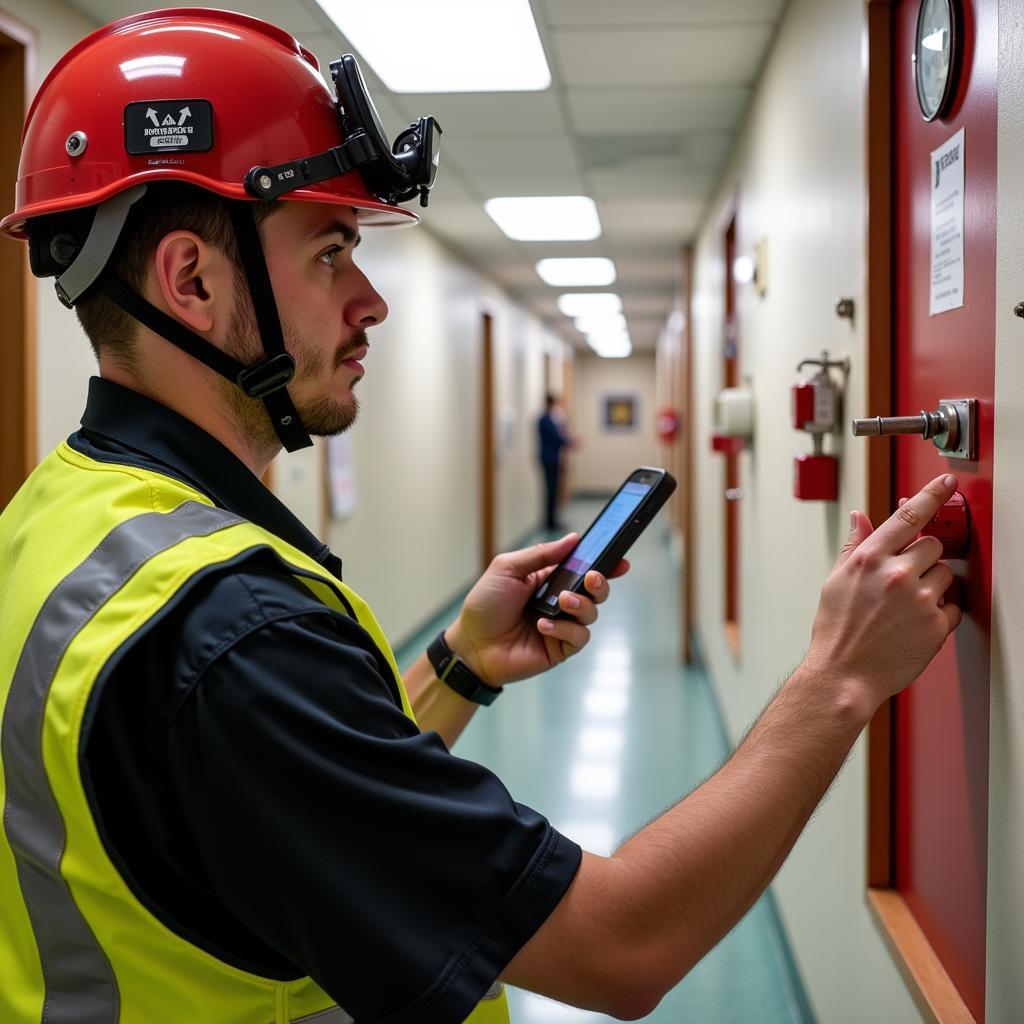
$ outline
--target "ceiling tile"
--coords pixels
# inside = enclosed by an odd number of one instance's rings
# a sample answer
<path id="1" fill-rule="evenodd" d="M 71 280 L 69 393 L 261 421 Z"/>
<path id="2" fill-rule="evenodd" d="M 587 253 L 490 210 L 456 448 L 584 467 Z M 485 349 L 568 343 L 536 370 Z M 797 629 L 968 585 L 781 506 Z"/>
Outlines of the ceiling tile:
<path id="1" fill-rule="evenodd" d="M 664 319 L 657 322 L 647 321 L 629 325 L 630 335 L 633 345 L 634 351 L 645 352 L 656 348 L 658 337 L 664 324 Z"/>
<path id="2" fill-rule="evenodd" d="M 567 93 L 567 102 L 574 130 L 583 135 L 621 135 L 662 133 L 680 134 L 691 131 L 731 130 L 738 124 L 750 100 L 752 88 L 739 86 L 706 88 L 693 86 L 674 90 L 647 91 L 591 89 L 570 89 Z"/>
<path id="3" fill-rule="evenodd" d="M 579 85 L 599 85 L 606 88 L 613 85 L 690 85 L 699 84 L 748 85 L 753 82 L 773 33 L 770 25 L 738 25 L 729 27 L 680 29 L 595 31 L 555 30 L 551 34 L 561 78 L 570 88 Z"/>
<path id="4" fill-rule="evenodd" d="M 716 0 L 713 4 L 703 0 L 631 0 L 627 5 L 618 0 L 541 0 L 534 6 L 539 8 L 538 14 L 547 26 L 612 25 L 621 26 L 658 24 L 663 25 L 759 21 L 775 21 L 786 0 Z"/>
<path id="5" fill-rule="evenodd" d="M 620 258 L 615 261 L 618 274 L 618 281 L 624 285 L 634 282 L 646 283 L 652 286 L 667 282 L 675 283 L 677 273 L 677 262 L 675 258 L 669 257 L 658 259 L 638 257 L 629 259 Z"/>
<path id="6" fill-rule="evenodd" d="M 475 169 L 467 175 L 477 193 L 484 198 L 505 196 L 570 195 L 590 194 L 578 169 L 567 167 L 560 168 L 537 166 L 516 172 L 510 168 L 500 168 L 492 170 Z M 444 158 L 442 154 L 441 166 L 443 174 Z"/>
<path id="7" fill-rule="evenodd" d="M 431 228 L 447 235 L 455 234 L 467 241 L 492 245 L 504 241 L 510 242 L 486 214 L 479 203 L 472 199 L 456 199 L 446 200 L 432 195 L 428 210 L 419 212 L 423 219 Z"/>
<path id="8" fill-rule="evenodd" d="M 297 36 L 305 32 L 311 33 L 322 32 L 328 24 L 326 16 L 320 13 L 314 1 L 311 7 L 304 2 L 283 4 L 276 4 L 269 0 L 246 0 L 244 13 L 266 20 Z M 129 15 L 134 15 L 143 10 L 155 10 L 155 5 L 147 8 L 132 0 L 75 0 L 73 7 L 93 20 L 97 27 Z M 175 3 L 173 7 L 190 8 L 208 8 L 212 5 L 207 0 L 184 0 Z"/>
<path id="9" fill-rule="evenodd" d="M 656 135 L 634 135 L 630 136 L 594 135 L 580 138 L 578 148 L 585 168 L 607 170 L 627 169 L 645 164 L 658 165 L 663 163 L 683 171 L 716 171 L 723 163 L 733 144 L 733 136 L 723 133 L 682 135 L 663 132 Z"/>
<path id="10" fill-rule="evenodd" d="M 661 315 L 667 316 L 671 302 L 671 297 L 666 301 L 665 290 L 661 289 L 656 294 L 643 294 L 633 291 L 624 297 L 624 309 L 627 319 L 633 318 L 641 320 Z"/>
<path id="11" fill-rule="evenodd" d="M 443 145 L 472 136 L 498 133 L 565 133 L 566 126 L 556 94 L 551 90 L 534 93 L 457 94 L 425 94 L 393 96 L 394 102 L 404 110 L 407 121 L 429 113 L 436 117 L 443 129 Z"/>
<path id="12" fill-rule="evenodd" d="M 570 140 L 563 132 L 555 133 L 520 135 L 475 133 L 453 141 L 443 140 L 445 151 L 449 151 L 467 173 L 484 172 L 501 172 L 513 174 L 563 169 L 574 170 L 577 166 L 577 159 Z"/>
<path id="13" fill-rule="evenodd" d="M 602 237 L 591 241 L 575 242 L 559 241 L 541 242 L 533 241 L 516 243 L 527 258 L 534 262 L 544 258 L 578 258 L 609 257 L 607 238 Z"/>
<path id="14" fill-rule="evenodd" d="M 709 195 L 716 179 L 716 173 L 710 170 L 704 171 L 684 170 L 673 160 L 645 160 L 610 169 L 591 169 L 588 175 L 596 196 L 613 196 L 634 197 L 640 194 L 649 193 L 687 197 L 704 197 Z"/>
<path id="15" fill-rule="evenodd" d="M 703 199 L 666 197 L 660 198 L 606 198 L 599 201 L 599 210 L 604 228 L 611 237 L 639 237 L 644 239 L 665 238 L 676 240 L 690 237 L 698 226 L 706 204 Z"/>

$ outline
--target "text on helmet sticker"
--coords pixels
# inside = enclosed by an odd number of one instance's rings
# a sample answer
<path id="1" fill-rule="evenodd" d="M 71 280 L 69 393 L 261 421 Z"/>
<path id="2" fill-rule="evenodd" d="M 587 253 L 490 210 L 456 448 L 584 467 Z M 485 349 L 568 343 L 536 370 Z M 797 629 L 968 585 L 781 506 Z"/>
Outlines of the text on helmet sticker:
<path id="1" fill-rule="evenodd" d="M 126 106 L 124 120 L 126 150 L 130 155 L 147 155 L 162 152 L 199 152 L 211 149 L 213 142 L 212 107 L 209 101 L 193 99 L 189 100 L 167 100 L 135 102 Z"/>

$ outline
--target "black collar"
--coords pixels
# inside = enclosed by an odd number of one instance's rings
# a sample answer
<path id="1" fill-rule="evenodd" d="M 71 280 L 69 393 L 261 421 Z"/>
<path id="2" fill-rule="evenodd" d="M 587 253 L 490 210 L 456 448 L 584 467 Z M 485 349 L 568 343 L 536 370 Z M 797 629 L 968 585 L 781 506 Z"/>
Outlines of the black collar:
<path id="1" fill-rule="evenodd" d="M 152 399 L 106 379 L 94 377 L 89 380 L 88 401 L 81 420 L 82 429 L 68 439 L 73 448 L 101 461 L 127 462 L 168 475 L 198 489 L 219 506 L 257 524 L 310 556 L 340 579 L 341 562 L 229 449 L 188 419 Z"/>

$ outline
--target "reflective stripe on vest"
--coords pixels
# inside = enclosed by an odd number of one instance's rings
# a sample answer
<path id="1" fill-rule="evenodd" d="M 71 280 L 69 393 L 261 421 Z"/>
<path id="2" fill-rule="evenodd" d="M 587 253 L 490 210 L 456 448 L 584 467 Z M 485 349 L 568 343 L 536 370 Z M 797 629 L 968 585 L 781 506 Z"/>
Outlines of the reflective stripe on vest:
<path id="1" fill-rule="evenodd" d="M 118 1020 L 120 998 L 110 964 L 80 912 L 59 872 L 65 842 L 64 823 L 43 764 L 41 720 L 52 680 L 63 653 L 78 631 L 147 559 L 187 538 L 206 535 L 243 520 L 202 503 L 187 503 L 170 514 L 147 513 L 125 521 L 104 538 L 93 554 L 72 572 L 50 594 L 35 621 L 15 670 L 0 732 L 0 746 L 6 782 L 4 827 L 16 861 L 24 900 L 32 921 L 46 982 L 45 1020 L 50 1024 L 98 1024 Z"/>
<path id="2" fill-rule="evenodd" d="M 395 672 L 405 712 L 413 717 L 391 649 L 366 603 L 306 555 L 266 531 L 216 507 L 190 486 L 144 469 L 100 463 L 63 446 L 45 460 L 0 517 L 0 702 L 4 705 L 0 733 L 4 831 L 0 839 L 0 890 L 5 904 L 0 942 L 0 1017 L 23 1024 L 158 1024 L 186 1019 L 207 1024 L 352 1024 L 353 1019 L 309 978 L 282 983 L 232 968 L 170 931 L 143 908 L 109 860 L 99 838 L 79 775 L 78 738 L 86 702 L 107 661 L 208 569 L 265 549 L 324 603 L 355 618 L 368 631 Z M 508 1024 L 507 998 L 499 986 L 479 1002 L 465 1024 Z"/>

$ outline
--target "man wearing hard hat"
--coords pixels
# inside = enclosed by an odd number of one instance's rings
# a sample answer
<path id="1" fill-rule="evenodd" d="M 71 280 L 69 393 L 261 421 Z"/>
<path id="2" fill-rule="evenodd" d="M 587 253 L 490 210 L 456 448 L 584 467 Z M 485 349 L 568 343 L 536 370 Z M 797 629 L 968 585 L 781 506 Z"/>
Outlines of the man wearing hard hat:
<path id="1" fill-rule="evenodd" d="M 916 677 L 960 617 L 941 597 L 951 579 L 935 541 L 913 537 L 953 490 L 952 478 L 935 481 L 875 533 L 860 513 L 824 591 L 809 655 L 720 773 L 606 859 L 582 852 L 535 811 L 515 803 L 492 773 L 447 752 L 476 708 L 494 702 L 503 684 L 542 672 L 583 647 L 609 584 L 591 573 L 587 594 L 560 598 L 571 619 L 530 621 L 522 613 L 539 580 L 573 548 L 573 537 L 500 557 L 404 680 L 372 611 L 341 579 L 341 564 L 259 482 L 272 457 L 352 424 L 369 335 L 388 309 L 352 259 L 362 228 L 417 220 L 401 203 L 428 196 L 437 166 L 440 127 L 427 116 L 388 143 L 351 55 L 331 64 L 336 96 L 322 80 L 314 57 L 285 32 L 243 15 L 194 9 L 138 14 L 97 31 L 73 48 L 46 78 L 27 115 L 15 208 L 0 229 L 29 243 L 33 273 L 54 277 L 59 299 L 75 310 L 99 357 L 80 430 L 47 456 L 0 517 L 0 683 L 3 822 L 0 844 L 0 1019 L 7 1024 L 221 1024 L 508 1021 L 502 980 L 623 1017 L 642 1016 L 740 917 L 768 883 L 877 705 Z"/>

